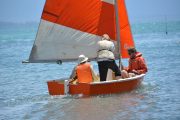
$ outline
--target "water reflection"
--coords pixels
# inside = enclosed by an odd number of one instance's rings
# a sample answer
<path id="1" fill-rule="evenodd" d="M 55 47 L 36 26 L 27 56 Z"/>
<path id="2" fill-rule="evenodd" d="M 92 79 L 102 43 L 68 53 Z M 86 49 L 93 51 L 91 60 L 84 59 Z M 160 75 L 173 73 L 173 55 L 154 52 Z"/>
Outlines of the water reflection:
<path id="1" fill-rule="evenodd" d="M 64 97 L 59 99 L 55 98 L 53 99 L 49 99 L 47 105 L 45 105 L 43 109 L 47 112 L 45 114 L 43 118 L 48 119 L 54 118 L 52 119 L 79 120 L 91 120 L 95 119 L 112 120 L 126 119 L 131 120 L 129 119 L 134 119 L 135 115 L 139 112 L 145 112 L 147 111 L 145 110 L 150 108 L 145 103 L 143 107 L 141 101 L 144 101 L 146 94 L 139 93 L 138 89 L 129 93 L 118 94 L 104 95 L 88 97 L 84 97 L 80 96 L 79 97 L 75 96 Z M 136 111 L 138 107 L 139 107 L 139 111 L 137 111 Z"/>

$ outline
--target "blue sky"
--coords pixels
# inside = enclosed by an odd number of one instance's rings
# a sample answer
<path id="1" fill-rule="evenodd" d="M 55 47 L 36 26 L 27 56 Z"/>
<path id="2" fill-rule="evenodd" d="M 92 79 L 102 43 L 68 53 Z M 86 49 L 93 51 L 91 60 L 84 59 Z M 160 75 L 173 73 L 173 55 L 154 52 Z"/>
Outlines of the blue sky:
<path id="1" fill-rule="evenodd" d="M 160 20 L 164 20 L 166 16 L 167 20 L 180 20 L 180 0 L 125 0 L 126 2 L 127 7 L 130 21 L 132 22 L 141 21 L 139 22 L 147 21 Z M 20 22 L 38 21 L 40 20 L 41 14 L 45 1 L 46 0 L 0 0 L 0 21 Z"/>

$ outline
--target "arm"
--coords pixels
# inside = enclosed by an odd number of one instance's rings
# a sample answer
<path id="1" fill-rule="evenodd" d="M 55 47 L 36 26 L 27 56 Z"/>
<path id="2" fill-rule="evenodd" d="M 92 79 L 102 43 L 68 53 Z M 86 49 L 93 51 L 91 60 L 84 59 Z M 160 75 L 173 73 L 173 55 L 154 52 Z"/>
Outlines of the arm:
<path id="1" fill-rule="evenodd" d="M 113 53 L 115 50 L 115 46 L 114 42 L 111 41 L 112 43 L 110 47 L 110 49 Z"/>
<path id="2" fill-rule="evenodd" d="M 72 72 L 70 76 L 70 79 L 74 79 L 76 76 L 76 67 L 74 67 Z"/>
<path id="3" fill-rule="evenodd" d="M 137 70 L 138 74 L 142 74 L 147 72 L 148 71 L 147 66 L 145 62 L 144 58 L 141 57 L 138 61 L 139 67 L 140 69 Z"/>
<path id="4" fill-rule="evenodd" d="M 92 65 L 90 66 L 92 75 L 93 81 L 93 82 L 98 81 L 99 81 L 99 79 L 95 72 L 94 73 L 93 66 Z"/>
<path id="5" fill-rule="evenodd" d="M 128 63 L 128 67 L 123 68 L 128 72 L 128 73 L 132 71 L 131 63 L 131 59 L 129 59 Z"/>

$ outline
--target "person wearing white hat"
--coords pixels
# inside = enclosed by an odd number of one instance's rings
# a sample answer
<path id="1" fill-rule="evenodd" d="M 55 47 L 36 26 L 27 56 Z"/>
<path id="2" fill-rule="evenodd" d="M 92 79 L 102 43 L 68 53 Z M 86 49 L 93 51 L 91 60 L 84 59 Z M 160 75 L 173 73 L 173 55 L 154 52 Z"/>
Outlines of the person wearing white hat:
<path id="1" fill-rule="evenodd" d="M 95 73 L 92 67 L 92 66 L 88 61 L 88 57 L 83 56 L 85 55 L 80 55 L 78 58 L 78 65 L 74 67 L 74 68 L 70 77 L 70 79 L 77 79 L 77 83 L 89 83 L 95 81 L 99 80 L 98 79 L 98 78 Z"/>
<path id="2" fill-rule="evenodd" d="M 88 57 L 83 56 L 85 55 L 80 55 L 78 58 L 78 64 L 81 64 L 88 61 Z"/>
<path id="3" fill-rule="evenodd" d="M 120 70 L 117 65 L 115 61 L 115 57 L 114 54 L 115 48 L 114 44 L 110 39 L 110 38 L 108 34 L 104 34 L 102 37 L 102 38 L 98 43 L 99 48 L 98 49 L 97 54 L 97 58 L 98 66 L 100 77 L 100 81 L 106 81 L 106 80 L 108 69 L 110 69 L 115 73 L 116 79 L 117 79 L 121 78 L 121 74 Z"/>

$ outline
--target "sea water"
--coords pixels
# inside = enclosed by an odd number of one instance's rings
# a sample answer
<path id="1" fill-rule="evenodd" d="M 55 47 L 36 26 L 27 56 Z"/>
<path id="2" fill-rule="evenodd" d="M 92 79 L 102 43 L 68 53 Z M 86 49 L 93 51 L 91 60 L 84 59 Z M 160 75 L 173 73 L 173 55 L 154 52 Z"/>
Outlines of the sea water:
<path id="1" fill-rule="evenodd" d="M 63 63 L 61 66 L 54 63 L 48 64 L 49 63 L 39 64 L 22 64 L 21 62 L 29 57 L 30 52 L 36 35 L 38 25 L 33 23 L 23 24 L 1 23 L 0 26 L 0 119 L 3 120 L 68 120 L 166 120 L 180 120 L 180 21 L 168 22 L 167 25 L 168 34 L 166 34 L 165 23 L 158 22 L 154 23 L 140 23 L 131 25 L 137 50 L 142 52 L 148 66 L 148 72 L 143 82 L 139 88 L 130 92 L 119 94 L 100 95 L 91 97 L 73 96 L 49 96 L 46 82 L 50 80 L 67 77 L 70 75 L 71 71 L 76 63 L 75 62 Z M 97 66 L 96 62 L 92 62 L 95 69 L 97 72 Z M 123 64 L 127 66 L 127 61 L 123 59 Z"/>

